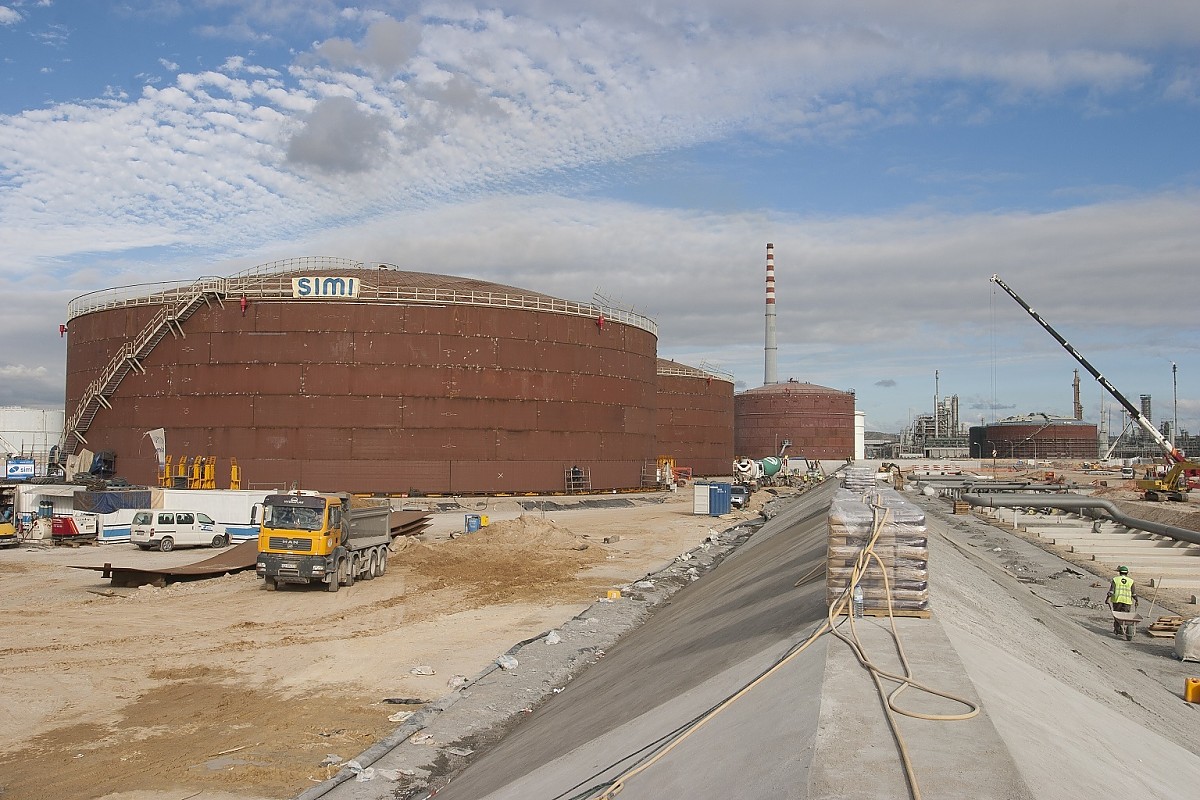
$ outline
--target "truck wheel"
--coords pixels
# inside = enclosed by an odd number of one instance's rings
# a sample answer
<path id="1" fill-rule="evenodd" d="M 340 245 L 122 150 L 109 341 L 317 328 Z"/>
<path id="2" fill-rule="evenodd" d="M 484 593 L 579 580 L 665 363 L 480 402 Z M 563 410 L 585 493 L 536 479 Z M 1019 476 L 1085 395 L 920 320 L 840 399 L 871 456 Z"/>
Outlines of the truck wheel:
<path id="1" fill-rule="evenodd" d="M 372 550 L 364 554 L 360 562 L 361 570 L 358 575 L 359 580 L 369 580 L 373 578 L 375 574 L 376 564 L 376 553 Z"/>
<path id="2" fill-rule="evenodd" d="M 217 535 L 212 538 L 211 547 L 214 548 L 221 548 L 227 545 L 226 537 L 223 535 Z"/>
<path id="3" fill-rule="evenodd" d="M 346 564 L 345 559 L 339 559 L 336 563 L 333 571 L 329 576 L 329 580 L 326 588 L 328 592 L 338 592 L 342 581 L 342 575 L 346 568 Z"/>
<path id="4" fill-rule="evenodd" d="M 343 577 L 343 585 L 348 588 L 354 585 L 356 574 L 358 567 L 356 556 L 351 555 L 344 559 L 343 564 L 344 573 L 339 572 Z"/>
<path id="5" fill-rule="evenodd" d="M 383 546 L 378 549 L 374 573 L 375 577 L 382 577 L 386 571 L 388 552 L 387 546 Z"/>
<path id="6" fill-rule="evenodd" d="M 172 551 L 174 547 L 174 543 L 172 537 L 163 537 L 159 543 L 159 550 L 162 552 L 168 552 Z"/>
<path id="7" fill-rule="evenodd" d="M 270 577 L 266 577 L 264 580 L 264 584 L 267 591 L 276 591 L 279 586 L 276 580 Z"/>

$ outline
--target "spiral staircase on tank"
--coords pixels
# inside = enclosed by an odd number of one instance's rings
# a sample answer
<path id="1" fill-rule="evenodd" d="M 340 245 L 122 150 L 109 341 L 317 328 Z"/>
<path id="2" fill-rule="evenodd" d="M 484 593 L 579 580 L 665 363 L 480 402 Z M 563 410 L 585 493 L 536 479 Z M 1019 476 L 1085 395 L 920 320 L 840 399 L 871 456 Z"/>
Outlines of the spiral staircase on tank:
<path id="1" fill-rule="evenodd" d="M 87 445 L 85 434 L 101 408 L 112 408 L 109 398 L 114 394 L 124 378 L 131 371 L 146 373 L 141 362 L 168 333 L 177 338 L 184 338 L 183 323 L 204 304 L 209 304 L 211 298 L 223 307 L 226 287 L 223 279 L 206 278 L 189 285 L 162 300 L 166 301 L 138 334 L 122 345 L 98 376 L 86 388 L 75 410 L 66 422 L 62 439 L 62 454 L 75 454 L 80 445 Z"/>

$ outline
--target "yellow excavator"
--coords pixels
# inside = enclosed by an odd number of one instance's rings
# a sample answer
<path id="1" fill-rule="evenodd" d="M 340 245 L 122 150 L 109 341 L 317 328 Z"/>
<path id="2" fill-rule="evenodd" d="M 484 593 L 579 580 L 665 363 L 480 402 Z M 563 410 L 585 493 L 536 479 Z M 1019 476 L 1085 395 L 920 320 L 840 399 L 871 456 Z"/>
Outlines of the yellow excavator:
<path id="1" fill-rule="evenodd" d="M 1180 502 L 1188 502 L 1188 492 L 1200 482 L 1200 463 L 1188 460 L 1173 463 L 1163 474 L 1150 473 L 1146 478 L 1135 481 L 1137 487 L 1143 494 L 1144 499 L 1152 501 L 1166 500 Z"/>

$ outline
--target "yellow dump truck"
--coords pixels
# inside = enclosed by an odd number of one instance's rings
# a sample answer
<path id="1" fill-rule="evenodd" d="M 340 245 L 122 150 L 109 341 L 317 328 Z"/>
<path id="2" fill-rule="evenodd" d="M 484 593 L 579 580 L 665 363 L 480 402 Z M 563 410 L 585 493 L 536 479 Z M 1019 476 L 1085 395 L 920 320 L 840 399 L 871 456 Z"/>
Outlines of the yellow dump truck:
<path id="1" fill-rule="evenodd" d="M 305 584 L 324 583 L 328 591 L 335 592 L 341 587 L 384 574 L 391 540 L 391 508 L 386 505 L 352 505 L 350 495 L 306 492 L 266 495 L 262 505 L 263 516 L 258 540 L 257 575 L 263 578 L 268 589 L 275 589 L 282 584 Z"/>

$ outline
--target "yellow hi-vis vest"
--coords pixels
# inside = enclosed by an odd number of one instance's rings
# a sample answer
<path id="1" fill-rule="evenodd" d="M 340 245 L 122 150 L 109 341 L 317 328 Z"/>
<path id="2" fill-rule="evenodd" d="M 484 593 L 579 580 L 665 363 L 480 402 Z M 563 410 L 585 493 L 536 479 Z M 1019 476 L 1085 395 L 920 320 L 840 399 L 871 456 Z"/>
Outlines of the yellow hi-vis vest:
<path id="1" fill-rule="evenodd" d="M 1132 588 L 1134 583 L 1132 579 L 1124 575 L 1120 575 L 1113 578 L 1112 583 L 1112 603 L 1119 603 L 1132 604 L 1133 598 Z"/>

